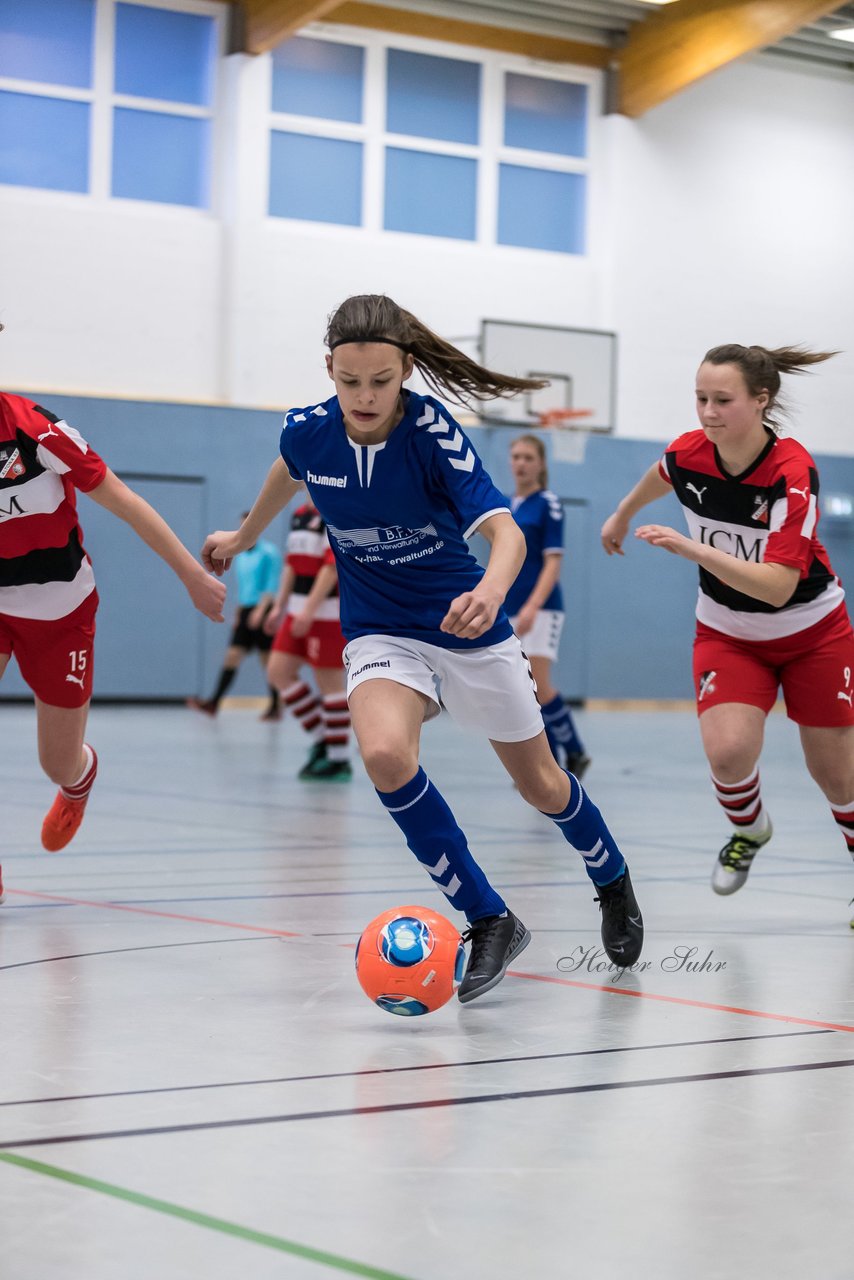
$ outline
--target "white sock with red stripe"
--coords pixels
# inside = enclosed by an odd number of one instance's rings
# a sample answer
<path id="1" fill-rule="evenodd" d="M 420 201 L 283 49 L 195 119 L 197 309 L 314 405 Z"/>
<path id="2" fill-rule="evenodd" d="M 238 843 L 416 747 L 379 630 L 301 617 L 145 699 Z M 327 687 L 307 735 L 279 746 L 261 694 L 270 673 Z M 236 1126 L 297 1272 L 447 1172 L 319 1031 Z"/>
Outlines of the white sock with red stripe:
<path id="1" fill-rule="evenodd" d="M 77 780 L 69 786 L 64 786 L 60 788 L 62 795 L 69 800 L 84 801 L 88 798 L 95 780 L 97 772 L 97 757 L 93 748 L 84 742 L 83 752 L 86 763 L 82 772 Z"/>
<path id="2" fill-rule="evenodd" d="M 350 755 L 350 740 L 351 720 L 346 693 L 323 696 L 324 739 L 327 759 L 337 762 L 349 761 Z"/>
<path id="3" fill-rule="evenodd" d="M 846 805 L 831 805 L 832 814 L 844 837 L 850 854 L 854 860 L 854 801 Z"/>
<path id="4" fill-rule="evenodd" d="M 320 700 L 311 688 L 306 682 L 297 680 L 281 691 L 281 702 L 286 711 L 291 713 L 298 721 L 303 729 L 319 738 L 319 734 L 314 732 L 322 725 L 322 716 Z"/>
<path id="5" fill-rule="evenodd" d="M 716 798 L 739 833 L 750 836 L 763 835 L 768 828 L 769 820 L 761 799 L 759 773 L 757 768 L 747 778 L 735 783 L 723 783 L 711 775 Z"/>

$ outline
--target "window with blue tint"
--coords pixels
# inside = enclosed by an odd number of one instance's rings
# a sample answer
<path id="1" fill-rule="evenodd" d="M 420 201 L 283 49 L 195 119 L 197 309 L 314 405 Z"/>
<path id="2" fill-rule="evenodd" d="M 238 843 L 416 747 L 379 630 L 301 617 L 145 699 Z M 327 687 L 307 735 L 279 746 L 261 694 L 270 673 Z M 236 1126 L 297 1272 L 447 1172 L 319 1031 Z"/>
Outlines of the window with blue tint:
<path id="1" fill-rule="evenodd" d="M 384 229 L 474 241 L 476 235 L 476 197 L 477 175 L 476 161 L 472 159 L 388 147 L 386 152 Z"/>
<path id="2" fill-rule="evenodd" d="M 116 10 L 115 55 L 115 93 L 206 107 L 212 105 L 216 62 L 216 27 L 212 17 L 118 2 Z"/>
<path id="3" fill-rule="evenodd" d="M 116 108 L 113 119 L 112 192 L 114 196 L 171 204 L 207 208 L 210 204 L 210 121 L 156 112 Z"/>
<path id="4" fill-rule="evenodd" d="M 92 84 L 92 70 L 95 0 L 0 0 L 0 76 L 80 88 L 89 88 Z"/>
<path id="5" fill-rule="evenodd" d="M 499 244 L 578 254 L 585 251 L 585 200 L 586 180 L 584 175 L 502 164 L 499 168 L 499 199 L 498 240 Z"/>
<path id="6" fill-rule="evenodd" d="M 271 135 L 269 212 L 273 216 L 357 226 L 362 223 L 362 143 L 274 130 Z"/>
<path id="7" fill-rule="evenodd" d="M 0 91 L 0 183 L 85 193 L 88 189 L 90 106 L 85 103 Z"/>
<path id="8" fill-rule="evenodd" d="M 476 145 L 479 139 L 480 64 L 390 49 L 388 53 L 387 78 L 387 128 L 389 132 Z"/>
<path id="9" fill-rule="evenodd" d="M 584 85 L 517 74 L 508 73 L 505 78 L 505 145 L 582 158 L 586 153 L 587 89 Z"/>
<path id="10" fill-rule="evenodd" d="M 295 37 L 272 50 L 272 109 L 276 111 L 355 123 L 362 122 L 364 64 L 364 48 L 302 37 Z"/>

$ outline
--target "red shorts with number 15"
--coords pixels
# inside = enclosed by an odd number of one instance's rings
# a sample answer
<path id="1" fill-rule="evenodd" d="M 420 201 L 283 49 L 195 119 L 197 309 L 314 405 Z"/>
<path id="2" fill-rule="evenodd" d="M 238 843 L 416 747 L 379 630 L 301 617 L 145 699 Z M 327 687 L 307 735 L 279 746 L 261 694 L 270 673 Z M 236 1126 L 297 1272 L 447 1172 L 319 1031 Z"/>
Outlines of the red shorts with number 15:
<path id="1" fill-rule="evenodd" d="M 769 713 L 781 687 L 788 715 L 796 724 L 814 727 L 842 727 L 854 724 L 854 633 L 844 603 L 832 613 L 813 626 L 793 634 L 769 641 L 744 641 L 698 623 L 694 646 L 693 667 L 698 713 L 702 715 L 708 708 L 725 703 L 746 703 Z"/>
<path id="2" fill-rule="evenodd" d="M 94 591 L 70 614 L 55 620 L 37 620 L 0 614 L 0 654 L 13 654 L 24 679 L 37 698 L 51 706 L 74 709 L 84 706 L 92 695 L 93 649 L 98 593 Z"/>

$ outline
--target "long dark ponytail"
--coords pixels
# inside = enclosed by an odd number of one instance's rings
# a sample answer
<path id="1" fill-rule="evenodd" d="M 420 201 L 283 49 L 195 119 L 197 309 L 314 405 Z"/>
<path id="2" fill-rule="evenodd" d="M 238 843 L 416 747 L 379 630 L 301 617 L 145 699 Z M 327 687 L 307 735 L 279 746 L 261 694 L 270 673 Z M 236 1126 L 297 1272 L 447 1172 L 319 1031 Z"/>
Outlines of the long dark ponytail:
<path id="1" fill-rule="evenodd" d="M 330 350 L 346 342 L 387 341 L 411 355 L 415 365 L 430 388 L 440 394 L 449 393 L 464 401 L 473 400 L 479 401 L 507 396 L 548 385 L 547 381 L 518 378 L 486 369 L 450 343 L 438 336 L 412 314 L 384 295 L 356 295 L 345 300 L 329 318 L 325 341 Z"/>
<path id="2" fill-rule="evenodd" d="M 775 408 L 785 416 L 786 406 L 780 395 L 781 375 L 806 373 L 812 365 L 825 361 L 838 353 L 834 351 L 828 352 L 816 352 L 801 346 L 767 349 L 757 345 L 746 347 L 736 343 L 714 347 L 706 353 L 703 361 L 714 365 L 731 364 L 737 366 L 741 371 L 750 395 L 757 396 L 764 391 L 768 393 L 769 399 L 763 415 L 764 422 L 777 433 L 782 423 L 771 413 Z"/>

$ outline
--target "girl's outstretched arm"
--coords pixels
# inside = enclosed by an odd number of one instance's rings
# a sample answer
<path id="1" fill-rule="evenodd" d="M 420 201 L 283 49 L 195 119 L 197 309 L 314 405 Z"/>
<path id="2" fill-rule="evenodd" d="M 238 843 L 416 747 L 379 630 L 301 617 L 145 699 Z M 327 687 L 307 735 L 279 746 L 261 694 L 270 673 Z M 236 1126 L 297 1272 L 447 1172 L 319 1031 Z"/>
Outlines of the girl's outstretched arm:
<path id="1" fill-rule="evenodd" d="M 615 512 L 605 521 L 600 534 L 603 547 L 608 555 L 623 555 L 622 546 L 628 534 L 631 520 L 638 511 L 648 504 L 672 491 L 672 486 L 662 478 L 656 462 L 651 466 L 638 483 L 620 502 Z"/>
<path id="2" fill-rule="evenodd" d="M 108 468 L 104 480 L 86 495 L 126 522 L 143 541 L 174 571 L 185 587 L 195 607 L 212 621 L 224 622 L 222 609 L 225 597 L 225 586 L 207 573 L 180 540 L 168 524 L 150 504 L 122 481 Z"/>
<path id="3" fill-rule="evenodd" d="M 208 535 L 201 551 L 201 558 L 206 567 L 220 576 L 229 568 L 234 556 L 254 545 L 270 523 L 288 503 L 301 486 L 302 482 L 291 478 L 283 459 L 279 455 L 272 465 L 262 488 L 248 515 L 237 531 L 217 531 Z"/>

